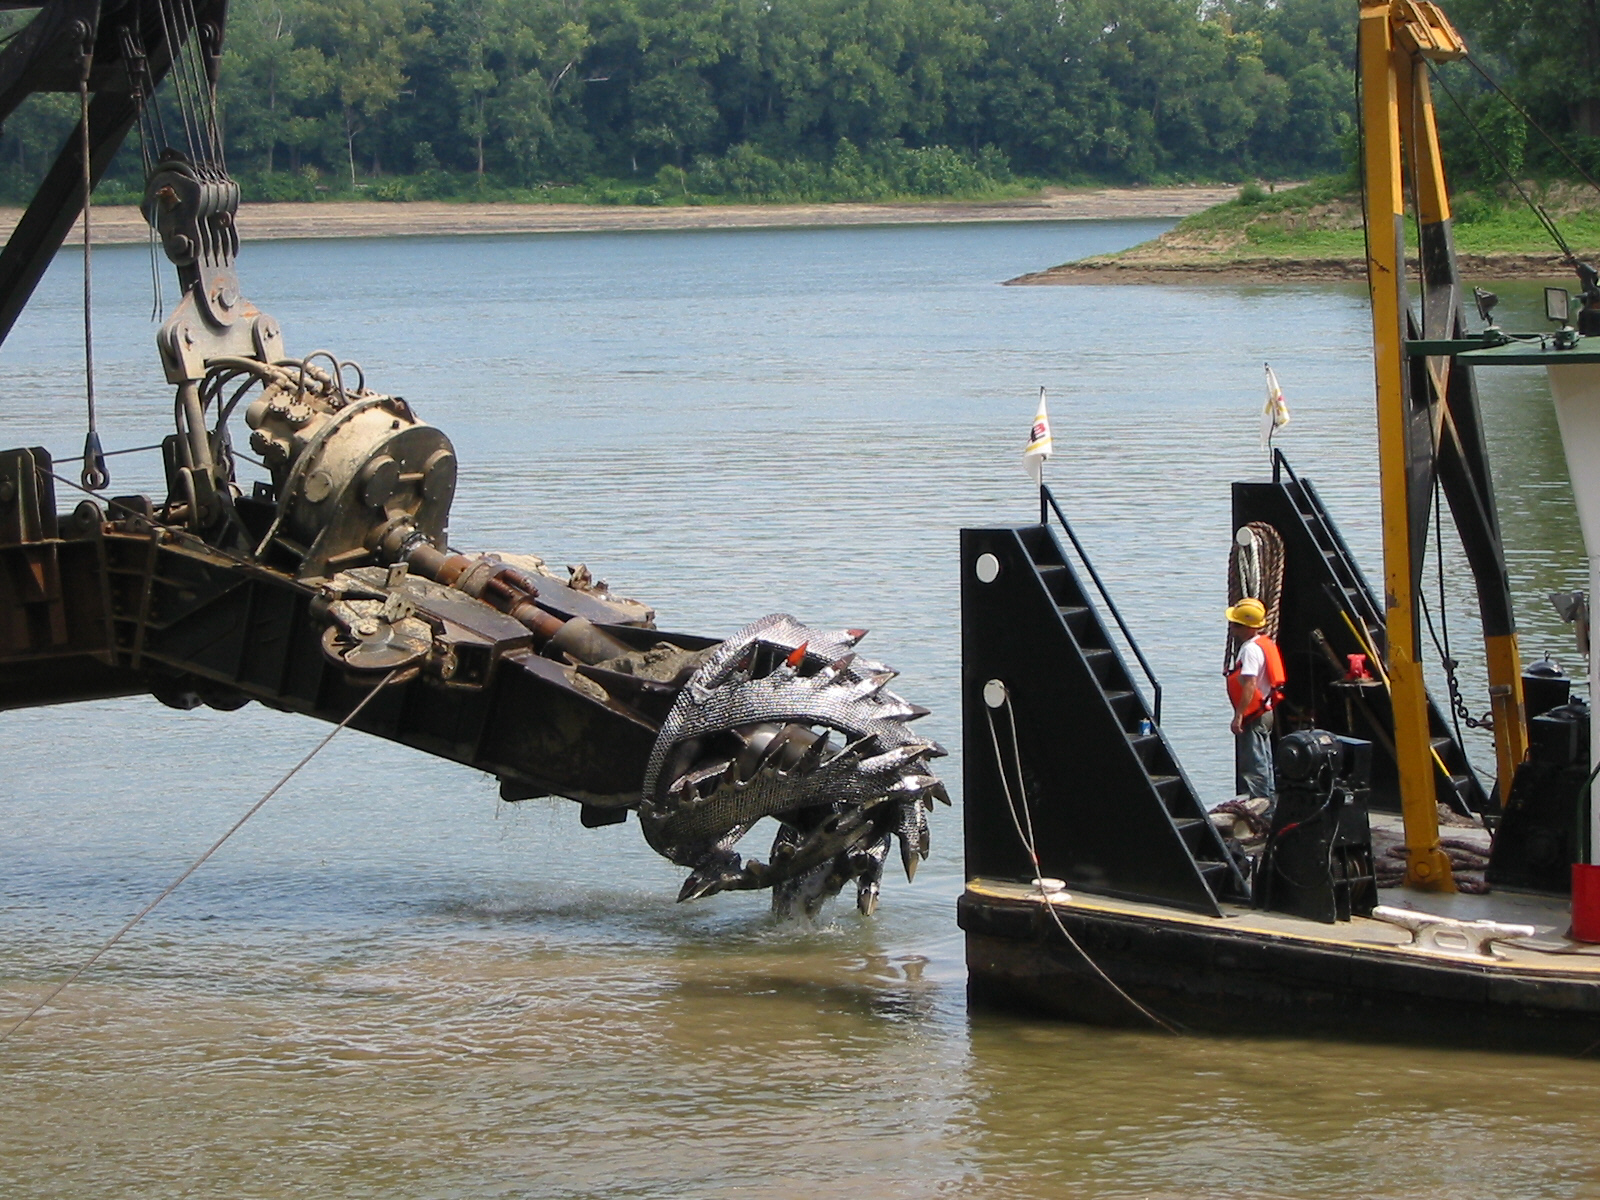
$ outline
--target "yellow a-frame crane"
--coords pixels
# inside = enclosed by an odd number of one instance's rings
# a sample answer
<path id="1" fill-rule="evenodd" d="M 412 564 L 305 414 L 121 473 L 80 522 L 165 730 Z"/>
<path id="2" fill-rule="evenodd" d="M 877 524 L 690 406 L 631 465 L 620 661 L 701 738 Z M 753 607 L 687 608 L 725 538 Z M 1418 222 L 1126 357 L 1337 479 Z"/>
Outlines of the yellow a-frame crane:
<path id="1" fill-rule="evenodd" d="M 1383 526 L 1387 657 L 1407 852 L 1406 885 L 1424 890 L 1455 891 L 1449 860 L 1439 847 L 1434 754 L 1429 730 L 1418 621 L 1422 556 L 1436 479 L 1443 487 L 1477 584 L 1486 648 L 1501 803 L 1528 748 L 1516 630 L 1471 368 L 1442 354 L 1426 355 L 1426 344 L 1463 336 L 1461 287 L 1456 268 L 1449 203 L 1429 82 L 1429 64 L 1464 59 L 1467 47 L 1439 8 L 1426 0 L 1389 0 L 1361 5 L 1359 40 L 1369 284 L 1373 325 Z M 1416 218 L 1420 308 L 1411 307 L 1405 251 L 1408 206 Z"/>

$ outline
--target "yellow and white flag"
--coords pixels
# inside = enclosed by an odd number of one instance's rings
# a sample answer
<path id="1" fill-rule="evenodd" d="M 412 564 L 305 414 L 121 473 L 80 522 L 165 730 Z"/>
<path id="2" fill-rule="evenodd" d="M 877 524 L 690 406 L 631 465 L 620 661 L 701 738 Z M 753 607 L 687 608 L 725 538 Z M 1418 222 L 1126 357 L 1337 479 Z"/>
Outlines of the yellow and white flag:
<path id="1" fill-rule="evenodd" d="M 1266 401 L 1262 412 L 1261 431 L 1261 449 L 1267 450 L 1276 431 L 1290 422 L 1290 415 L 1288 406 L 1276 376 L 1269 363 L 1265 366 L 1266 384 Z"/>
<path id="2" fill-rule="evenodd" d="M 1024 468 L 1037 485 L 1042 484 L 1042 471 L 1044 463 L 1053 451 L 1053 442 L 1046 405 L 1045 389 L 1041 386 L 1038 409 L 1031 428 L 1030 439 L 1022 455 Z"/>

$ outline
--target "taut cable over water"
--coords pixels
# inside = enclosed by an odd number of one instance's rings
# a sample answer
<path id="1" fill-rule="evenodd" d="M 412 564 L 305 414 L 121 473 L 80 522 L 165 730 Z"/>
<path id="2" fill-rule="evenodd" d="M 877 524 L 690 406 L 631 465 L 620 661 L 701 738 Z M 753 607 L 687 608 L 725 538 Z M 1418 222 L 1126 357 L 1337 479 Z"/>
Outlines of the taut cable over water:
<path id="1" fill-rule="evenodd" d="M 301 759 L 281 777 L 204 852 L 109 939 L 0 1036 L 0 1043 L 7 1041 L 29 1020 L 39 1013 L 133 929 L 213 855 L 331 742 L 378 694 L 402 673 L 398 666 L 381 679 L 361 701 Z"/>

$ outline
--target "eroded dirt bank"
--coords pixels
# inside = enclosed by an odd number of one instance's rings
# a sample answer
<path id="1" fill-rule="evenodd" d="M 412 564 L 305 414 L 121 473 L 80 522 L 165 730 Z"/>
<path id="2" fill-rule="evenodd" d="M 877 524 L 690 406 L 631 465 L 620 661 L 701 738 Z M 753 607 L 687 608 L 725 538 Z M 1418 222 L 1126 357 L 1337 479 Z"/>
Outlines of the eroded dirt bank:
<path id="1" fill-rule="evenodd" d="M 346 202 L 243 204 L 237 218 L 243 240 L 594 232 L 636 230 L 753 228 L 1151 218 L 1181 218 L 1234 197 L 1236 187 L 1048 189 L 1040 196 L 1008 201 L 875 204 L 752 205 L 662 207 L 414 202 Z M 147 226 L 134 206 L 105 206 L 92 211 L 95 244 L 134 244 L 147 240 Z M 21 209 L 0 209 L 0 223 L 9 230 L 20 216 Z M 81 240 L 81 233 L 75 228 L 68 241 Z"/>

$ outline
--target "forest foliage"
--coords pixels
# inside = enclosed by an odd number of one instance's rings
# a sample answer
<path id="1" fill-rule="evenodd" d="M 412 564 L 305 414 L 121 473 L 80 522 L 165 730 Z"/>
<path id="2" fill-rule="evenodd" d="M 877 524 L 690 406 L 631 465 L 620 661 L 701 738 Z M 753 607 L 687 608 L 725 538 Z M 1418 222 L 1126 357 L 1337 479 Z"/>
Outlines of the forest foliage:
<path id="1" fill-rule="evenodd" d="M 221 84 L 221 108 L 231 167 L 255 198 L 300 198 L 355 189 L 384 198 L 615 182 L 622 200 L 670 200 L 683 197 L 811 198 L 974 194 L 1003 188 L 1013 179 L 1142 181 L 1300 174 L 1337 168 L 1350 127 L 1354 33 L 1347 0 L 887 0 L 233 0 Z M 71 121 L 73 97 L 47 95 L 12 116 L 0 138 L 0 185 L 20 193 L 54 153 Z M 137 187 L 136 154 L 124 154 L 112 177 Z"/>
<path id="2" fill-rule="evenodd" d="M 222 71 L 221 113 L 232 169 L 251 199 L 483 197 L 580 198 L 636 203 L 991 195 L 1044 180 L 1125 182 L 1302 177 L 1346 168 L 1354 159 L 1355 6 L 1351 0 L 233 0 Z M 1490 48 L 1488 58 L 1563 138 L 1600 132 L 1593 0 L 1456 0 L 1450 11 Z M 71 127 L 75 97 L 33 97 L 0 133 L 0 193 L 24 197 Z M 1510 109 L 1476 80 L 1460 80 L 1467 109 L 1518 167 L 1539 159 Z M 1494 157 L 1443 104 L 1448 134 L 1486 169 Z M 138 154 L 129 148 L 113 168 L 106 193 L 138 191 Z"/>

